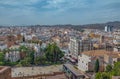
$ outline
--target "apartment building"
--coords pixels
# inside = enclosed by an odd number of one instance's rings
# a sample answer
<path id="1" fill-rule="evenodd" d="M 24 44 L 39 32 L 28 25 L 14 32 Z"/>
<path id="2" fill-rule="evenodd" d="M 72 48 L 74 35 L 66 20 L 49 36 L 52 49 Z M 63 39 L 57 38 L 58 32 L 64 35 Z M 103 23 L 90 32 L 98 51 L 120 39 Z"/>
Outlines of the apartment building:
<path id="1" fill-rule="evenodd" d="M 72 55 L 76 57 L 77 57 L 79 52 L 80 52 L 79 44 L 79 40 L 82 38 L 72 37 L 70 39 L 69 50 L 71 54 Z"/>
<path id="2" fill-rule="evenodd" d="M 71 37 L 70 40 L 69 49 L 72 56 L 78 57 L 78 56 L 81 52 L 88 51 L 93 49 L 93 44 L 91 39 L 83 39 L 80 37 Z"/>
<path id="3" fill-rule="evenodd" d="M 10 61 L 11 62 L 15 62 L 21 59 L 20 54 L 20 52 L 15 50 L 14 50 L 7 52 L 5 55 L 5 59 Z"/>
<path id="4" fill-rule="evenodd" d="M 108 65 L 112 65 L 113 66 L 115 62 L 116 62 L 120 61 L 120 54 L 119 54 L 116 52 L 112 52 L 110 53 L 106 53 L 104 56 L 104 66 L 106 67 Z"/>
<path id="5" fill-rule="evenodd" d="M 118 30 L 113 33 L 114 39 L 113 37 L 114 48 L 115 53 L 116 52 L 120 52 L 120 30 Z"/>
<path id="6" fill-rule="evenodd" d="M 114 32 L 113 35 L 114 36 L 113 43 L 116 44 L 120 44 L 120 30 L 118 30 Z"/>
<path id="7" fill-rule="evenodd" d="M 82 52 L 82 54 L 78 56 L 78 69 L 82 70 L 83 71 L 94 71 L 94 69 L 95 63 L 98 58 L 100 66 L 100 67 L 99 71 L 103 71 L 104 69 L 104 54 L 107 53 L 103 50 L 91 50 L 93 51 L 88 51 Z"/>

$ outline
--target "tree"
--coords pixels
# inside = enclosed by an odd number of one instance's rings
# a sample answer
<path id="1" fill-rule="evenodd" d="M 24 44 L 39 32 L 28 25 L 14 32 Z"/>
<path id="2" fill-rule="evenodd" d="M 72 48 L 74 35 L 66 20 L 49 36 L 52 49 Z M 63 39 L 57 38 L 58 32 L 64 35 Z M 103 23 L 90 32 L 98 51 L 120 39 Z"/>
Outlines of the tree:
<path id="1" fill-rule="evenodd" d="M 36 57 L 34 61 L 35 65 L 39 65 L 40 63 L 40 57 Z"/>
<path id="2" fill-rule="evenodd" d="M 21 52 L 25 52 L 29 51 L 29 48 L 23 45 L 19 47 L 19 49 Z"/>
<path id="3" fill-rule="evenodd" d="M 83 33 L 83 32 L 86 30 L 82 29 L 79 31 Z"/>
<path id="4" fill-rule="evenodd" d="M 62 58 L 64 54 L 63 53 L 55 43 L 51 44 L 49 44 L 46 48 L 45 53 L 46 51 L 45 57 L 46 55 L 47 60 L 51 62 L 56 63 L 59 61 L 60 61 L 61 57 Z"/>
<path id="5" fill-rule="evenodd" d="M 95 63 L 94 71 L 97 72 L 99 71 L 99 60 L 97 59 Z"/>
<path id="6" fill-rule="evenodd" d="M 31 51 L 31 49 L 23 45 L 19 47 L 19 48 L 21 59 L 24 59 L 28 54 L 29 56 L 29 52 Z"/>
<path id="7" fill-rule="evenodd" d="M 107 65 L 106 68 L 106 72 L 110 72 L 112 70 L 112 66 L 111 65 Z"/>
<path id="8" fill-rule="evenodd" d="M 29 48 L 29 47 L 24 46 L 20 46 L 19 49 L 21 53 L 20 52 L 21 56 L 22 59 L 19 64 L 23 66 L 28 66 L 32 64 L 34 64 L 34 50 Z"/>
<path id="9" fill-rule="evenodd" d="M 0 52 L 0 65 L 4 65 L 4 56 L 5 56 L 3 52 Z"/>
<path id="10" fill-rule="evenodd" d="M 104 73 L 101 74 L 101 78 L 99 79 L 110 79 L 110 78 L 109 74 L 104 72 Z"/>
<path id="11" fill-rule="evenodd" d="M 34 51 L 30 52 L 30 53 L 31 62 L 30 60 L 31 64 L 34 64 L 34 52 L 32 52 Z"/>
<path id="12" fill-rule="evenodd" d="M 36 65 L 44 65 L 46 61 L 46 60 L 45 56 L 39 56 L 41 57 L 36 57 L 34 61 Z"/>
<path id="13" fill-rule="evenodd" d="M 31 64 L 31 58 L 29 57 L 27 57 L 25 58 L 19 62 L 19 65 L 22 66 L 30 66 Z"/>
<path id="14" fill-rule="evenodd" d="M 120 62 L 115 62 L 117 63 L 114 63 L 113 69 L 111 65 L 108 65 L 106 68 L 106 70 L 109 72 L 99 72 L 95 75 L 95 79 L 111 79 L 113 75 L 114 76 L 120 76 Z"/>
<path id="15" fill-rule="evenodd" d="M 25 37 L 23 35 L 22 41 L 25 42 Z"/>
<path id="16" fill-rule="evenodd" d="M 120 74 L 120 62 L 116 62 L 114 65 L 112 72 L 112 75 L 117 76 L 119 76 Z"/>
<path id="17" fill-rule="evenodd" d="M 103 73 L 99 72 L 95 75 L 95 79 L 110 79 L 110 77 L 108 73 L 104 72 Z"/>
<path id="18" fill-rule="evenodd" d="M 0 61 L 4 61 L 4 53 L 0 52 Z"/>
<path id="19" fill-rule="evenodd" d="M 95 79 L 101 79 L 101 72 L 98 72 L 97 74 L 96 72 Z"/>

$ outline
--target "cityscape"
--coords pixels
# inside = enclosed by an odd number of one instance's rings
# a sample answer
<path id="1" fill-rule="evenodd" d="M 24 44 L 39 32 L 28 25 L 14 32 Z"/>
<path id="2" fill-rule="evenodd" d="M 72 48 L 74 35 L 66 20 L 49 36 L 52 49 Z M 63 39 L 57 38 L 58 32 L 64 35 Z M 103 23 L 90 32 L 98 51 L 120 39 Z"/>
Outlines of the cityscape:
<path id="1" fill-rule="evenodd" d="M 70 0 L 72 1 L 66 0 L 28 0 L 24 1 L 24 0 L 19 1 L 15 0 L 1 0 L 0 3 L 0 61 L 0 79 L 120 79 L 120 15 L 119 9 L 120 5 L 120 1 L 111 0 L 107 1 L 102 0 L 100 1 L 90 0 L 92 1 L 87 0 L 83 1 L 84 0 Z"/>

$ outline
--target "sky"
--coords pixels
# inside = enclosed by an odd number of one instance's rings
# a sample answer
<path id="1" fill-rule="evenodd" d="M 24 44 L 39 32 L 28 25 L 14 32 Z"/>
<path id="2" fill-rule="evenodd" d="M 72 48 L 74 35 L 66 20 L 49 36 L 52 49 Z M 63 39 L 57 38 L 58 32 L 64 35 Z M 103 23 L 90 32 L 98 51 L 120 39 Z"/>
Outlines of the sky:
<path id="1" fill-rule="evenodd" d="M 0 25 L 34 25 L 38 24 L 43 25 L 47 25 L 64 24 L 72 24 L 76 25 L 83 24 L 100 23 L 104 23 L 110 21 L 120 21 L 120 0 L 0 0 Z"/>

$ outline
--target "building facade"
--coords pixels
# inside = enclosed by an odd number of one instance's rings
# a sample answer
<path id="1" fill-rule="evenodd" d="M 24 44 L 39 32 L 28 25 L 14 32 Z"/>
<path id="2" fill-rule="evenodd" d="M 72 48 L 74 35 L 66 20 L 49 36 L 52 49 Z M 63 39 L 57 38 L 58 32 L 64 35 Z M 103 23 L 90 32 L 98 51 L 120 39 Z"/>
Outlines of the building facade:
<path id="1" fill-rule="evenodd" d="M 113 33 L 114 39 L 113 37 L 114 48 L 115 53 L 116 52 L 120 52 L 120 30 L 118 30 Z"/>
<path id="2" fill-rule="evenodd" d="M 69 49 L 72 56 L 78 57 L 78 56 L 81 52 L 88 51 L 93 49 L 93 44 L 91 39 L 83 39 L 75 37 L 71 38 L 70 39 Z"/>
<path id="3" fill-rule="evenodd" d="M 21 59 L 20 54 L 20 52 L 15 50 L 13 51 L 14 50 L 10 51 L 5 54 L 5 58 L 6 60 L 11 62 L 15 62 Z"/>
<path id="4" fill-rule="evenodd" d="M 116 44 L 120 44 L 120 30 L 118 30 L 114 32 L 113 35 L 114 36 L 113 43 Z"/>
<path id="5" fill-rule="evenodd" d="M 103 53 L 100 53 L 105 51 L 87 51 L 89 52 L 84 52 L 80 55 L 78 57 L 78 69 L 79 69 L 85 72 L 86 71 L 94 71 L 95 63 L 98 58 L 99 62 L 99 67 L 100 65 L 99 69 L 100 67 L 99 71 L 103 71 L 104 69 L 104 58 Z M 99 53 L 101 54 L 98 54 Z"/>
<path id="6" fill-rule="evenodd" d="M 113 30 L 113 26 L 112 26 L 109 25 L 105 26 L 105 32 L 112 32 Z"/>
<path id="7" fill-rule="evenodd" d="M 79 40 L 82 38 L 72 37 L 71 36 L 70 41 L 69 48 L 70 54 L 76 57 L 77 57 L 80 51 L 79 44 Z"/>
<path id="8" fill-rule="evenodd" d="M 114 52 L 114 53 L 105 54 L 104 57 L 104 64 L 105 68 L 107 65 L 112 65 L 113 67 L 115 62 L 119 62 L 120 60 L 120 55 L 119 54 Z"/>
<path id="9" fill-rule="evenodd" d="M 67 78 L 68 79 L 90 79 L 90 78 L 78 70 L 73 67 L 72 65 L 68 64 L 64 64 L 63 66 L 63 70 Z"/>

